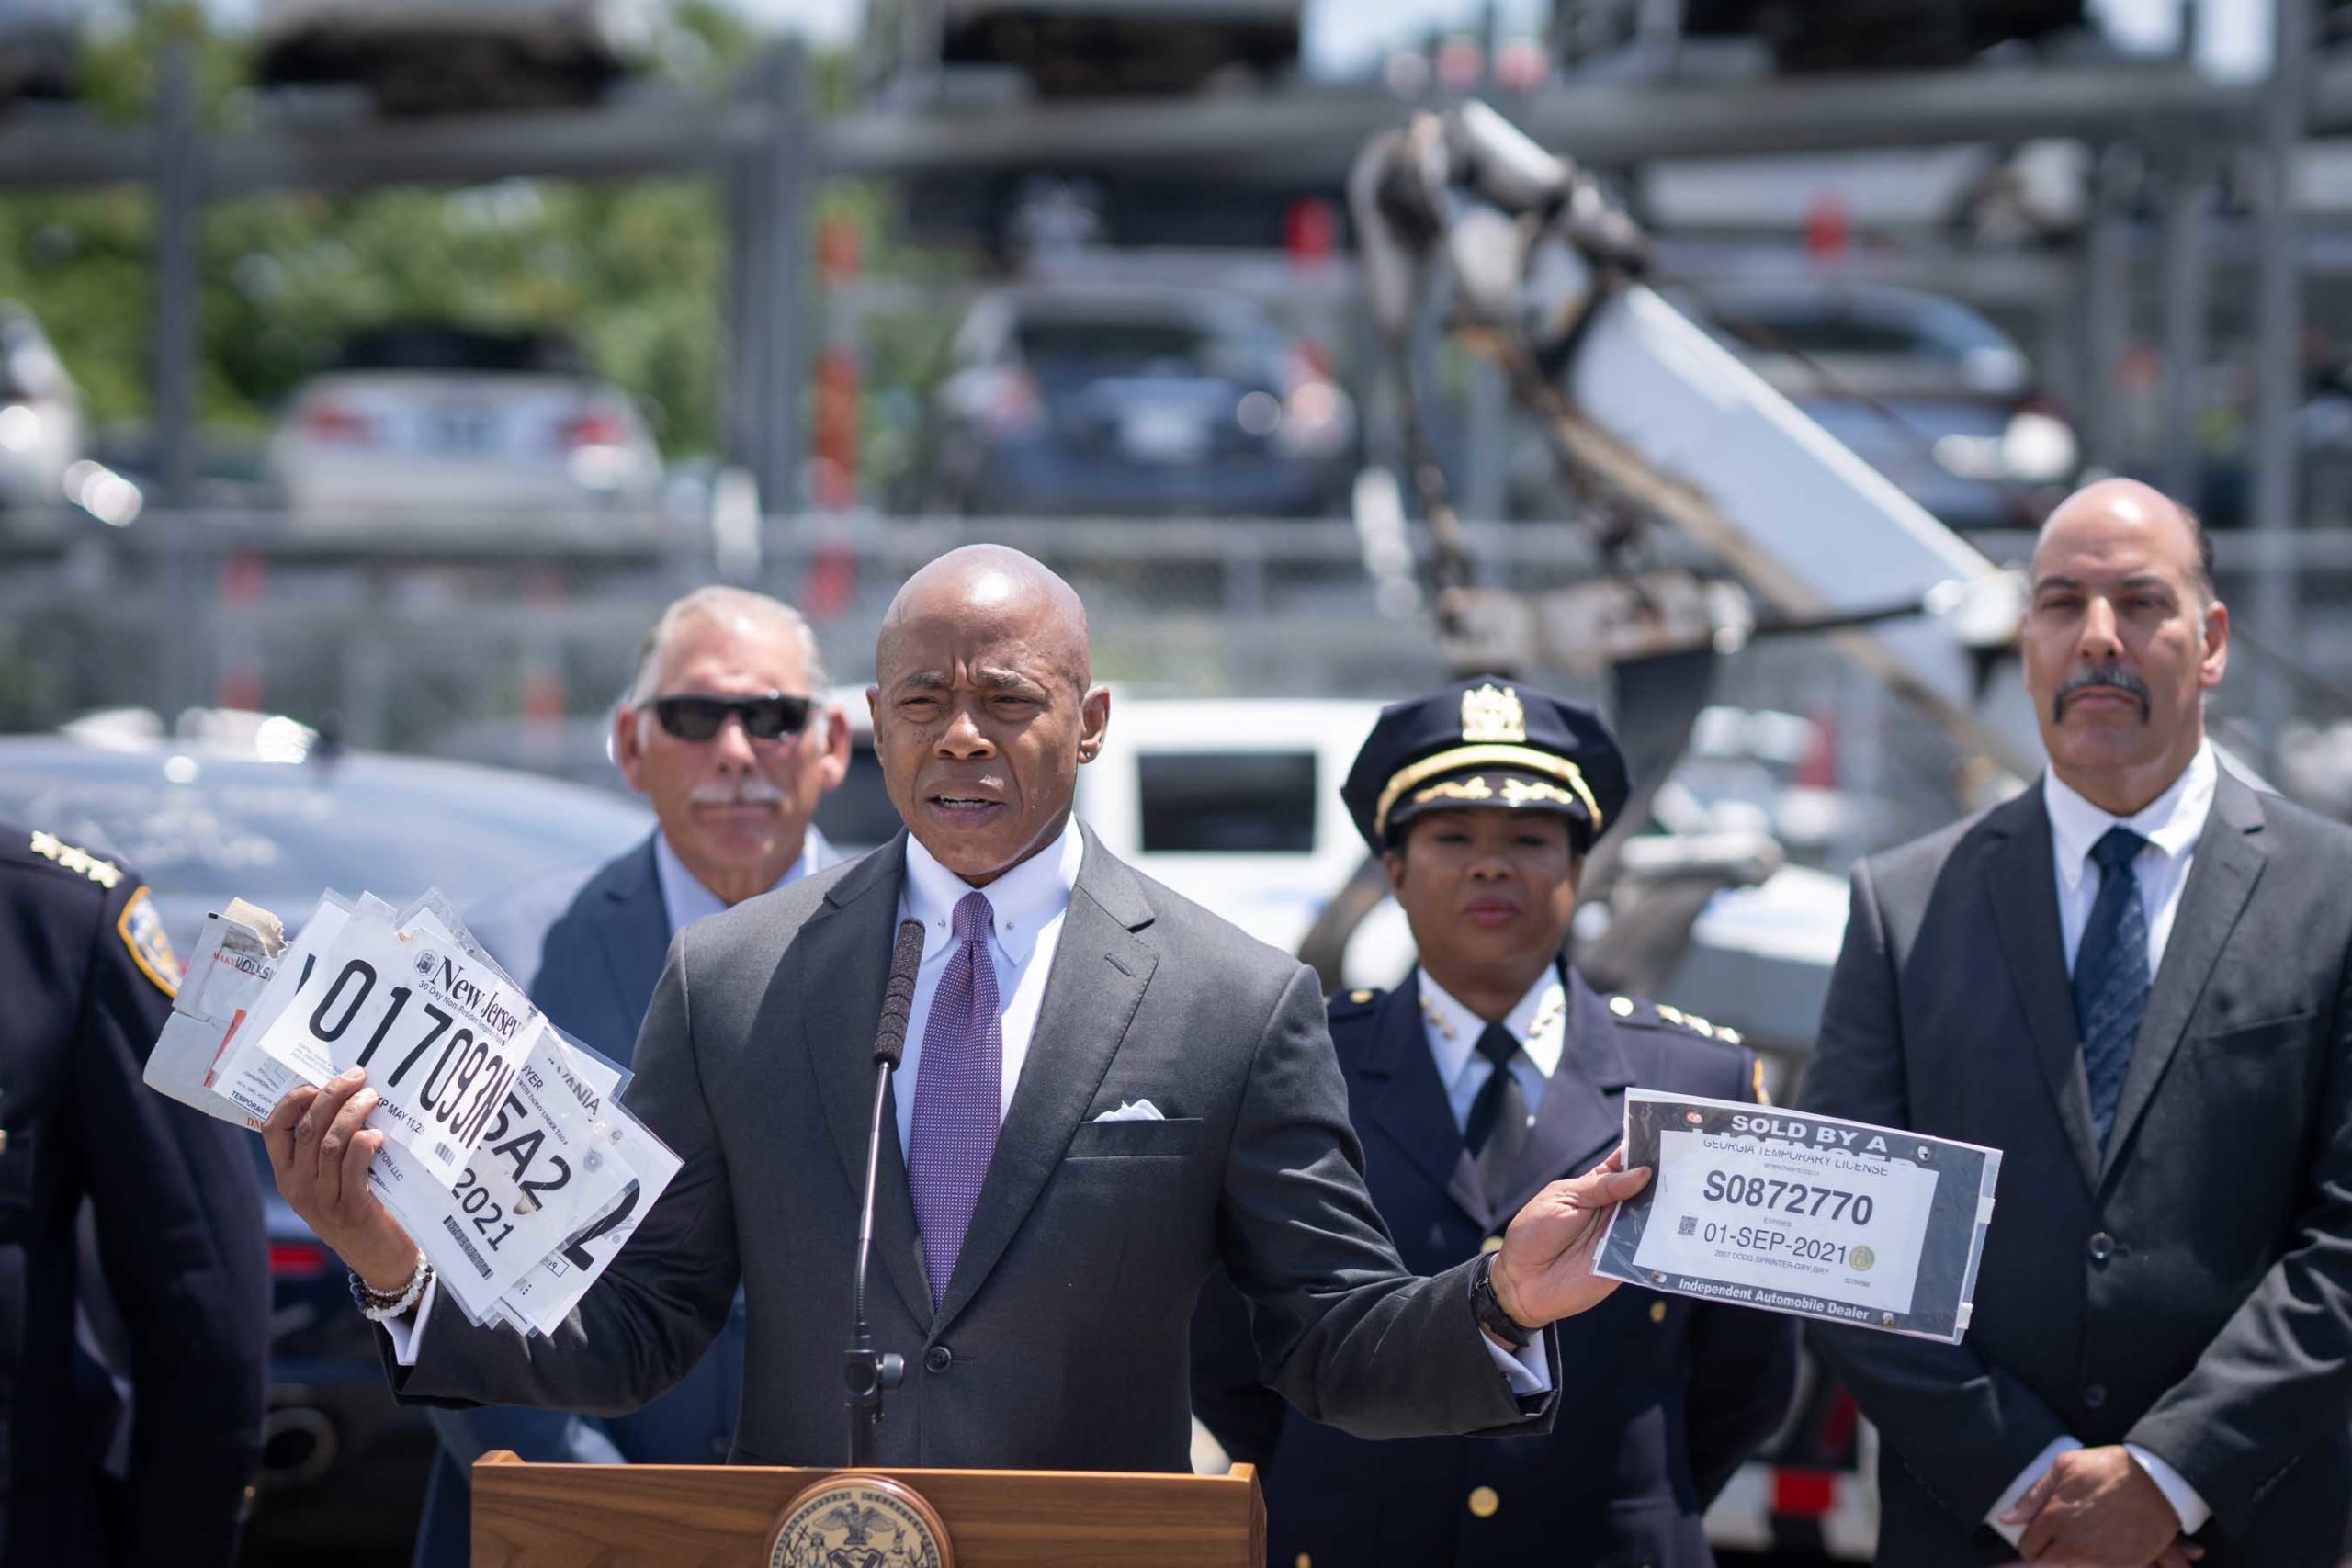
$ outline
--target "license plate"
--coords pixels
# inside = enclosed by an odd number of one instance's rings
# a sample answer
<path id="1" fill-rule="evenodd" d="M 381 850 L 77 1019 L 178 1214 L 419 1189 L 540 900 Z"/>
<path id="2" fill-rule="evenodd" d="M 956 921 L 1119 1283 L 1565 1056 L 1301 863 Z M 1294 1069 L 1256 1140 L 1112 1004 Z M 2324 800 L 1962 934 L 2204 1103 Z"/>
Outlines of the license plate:
<path id="1" fill-rule="evenodd" d="M 497 423 L 495 415 L 488 409 L 457 406 L 431 409 L 421 422 L 422 446 L 427 451 L 443 454 L 469 455 L 486 452 L 493 446 Z"/>
<path id="2" fill-rule="evenodd" d="M 1600 1274 L 1653 1289 L 1954 1343 L 1964 1335 L 2000 1163 L 1999 1151 L 1908 1132 L 1742 1103 L 1672 1096 L 1634 1089 L 1626 1100 L 1626 1165 L 1652 1167 L 1653 1180 L 1613 1213 L 1594 1269 Z"/>
<path id="3" fill-rule="evenodd" d="M 1203 421 L 1185 412 L 1159 409 L 1131 411 L 1123 420 L 1120 429 L 1120 448 L 1130 457 L 1144 461 L 1176 462 L 1193 460 L 1206 452 L 1210 434 Z"/>

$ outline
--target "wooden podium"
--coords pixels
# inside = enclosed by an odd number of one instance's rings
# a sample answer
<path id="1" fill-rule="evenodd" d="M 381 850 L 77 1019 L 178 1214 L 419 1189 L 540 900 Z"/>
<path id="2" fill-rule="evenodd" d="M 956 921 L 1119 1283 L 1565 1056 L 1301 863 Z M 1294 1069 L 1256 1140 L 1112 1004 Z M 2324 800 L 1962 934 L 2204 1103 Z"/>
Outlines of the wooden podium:
<path id="1" fill-rule="evenodd" d="M 809 1486 L 843 1472 L 782 1467 L 536 1464 L 499 1450 L 484 1455 L 472 1470 L 471 1561 L 479 1568 L 765 1568 L 769 1538 L 787 1507 Z M 1223 1477 L 1158 1473 L 879 1469 L 857 1473 L 885 1476 L 920 1494 L 945 1526 L 956 1568 L 1265 1568 L 1265 1515 L 1252 1466 L 1238 1465 Z"/>

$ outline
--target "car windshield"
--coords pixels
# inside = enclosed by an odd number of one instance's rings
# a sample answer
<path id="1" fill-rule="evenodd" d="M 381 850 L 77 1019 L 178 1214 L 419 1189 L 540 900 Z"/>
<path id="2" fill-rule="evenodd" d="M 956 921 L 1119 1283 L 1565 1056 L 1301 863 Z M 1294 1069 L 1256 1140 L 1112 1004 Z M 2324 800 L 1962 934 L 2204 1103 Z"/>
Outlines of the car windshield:
<path id="1" fill-rule="evenodd" d="M 1810 356 L 1914 359 L 1957 365 L 1983 352 L 2016 353 L 2014 344 L 1996 328 L 1972 311 L 1946 301 L 1924 301 L 1916 309 L 1899 310 L 1860 308 L 1832 303 L 1816 306 L 1761 306 L 1727 311 L 1730 331 L 1736 339 L 1767 353 L 1795 353 Z"/>
<path id="2" fill-rule="evenodd" d="M 535 333 L 493 333 L 430 325 L 385 327 L 359 333 L 345 342 L 335 358 L 334 368 L 345 371 L 399 371 L 579 375 L 584 368 L 577 348 L 559 335 Z"/>
<path id="3" fill-rule="evenodd" d="M 1229 380 L 1271 381 L 1274 357 L 1270 344 L 1261 337 L 1177 319 L 1048 318 L 1024 320 L 1016 332 L 1021 355 L 1030 366 L 1046 372 L 1099 377 L 1132 374 L 1160 367 L 1175 367 Z"/>

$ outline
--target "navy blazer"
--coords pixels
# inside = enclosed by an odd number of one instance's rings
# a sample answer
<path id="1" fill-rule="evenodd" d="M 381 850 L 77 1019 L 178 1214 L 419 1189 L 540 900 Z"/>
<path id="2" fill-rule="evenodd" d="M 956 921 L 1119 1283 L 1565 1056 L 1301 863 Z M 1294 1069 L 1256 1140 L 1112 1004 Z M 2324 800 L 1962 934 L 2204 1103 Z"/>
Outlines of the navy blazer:
<path id="1" fill-rule="evenodd" d="M 577 872 L 532 883 L 468 916 L 469 929 L 558 1028 L 616 1064 L 628 1065 L 673 936 L 657 868 L 654 837 L 581 877 Z M 561 1412 L 505 1407 L 432 1412 L 444 1451 L 434 1473 L 417 1545 L 414 1568 L 461 1568 L 467 1560 L 467 1473 L 473 1460 L 491 1449 L 511 1449 L 526 1461 L 594 1462 L 716 1463 L 725 1460 L 732 1442 L 742 1375 L 744 1325 L 740 1296 L 732 1314 L 695 1369 L 661 1398 L 628 1416 L 596 1419 Z M 807 846 L 812 873 L 840 858 L 813 829 Z"/>
<path id="2" fill-rule="evenodd" d="M 1259 1463 L 1267 1500 L 1269 1562 L 1408 1565 L 1541 1562 L 1689 1568 L 1712 1562 L 1701 1522 L 1706 1503 L 1779 1422 L 1794 1386 L 1796 1325 L 1783 1317 L 1623 1286 L 1597 1309 L 1558 1324 L 1561 1419 L 1547 1435 L 1490 1439 L 1439 1438 L 1369 1443 L 1299 1416 L 1257 1382 L 1246 1314 L 1221 1280 L 1195 1316 L 1195 1410 L 1236 1460 Z M 1624 1089 L 1632 1085 L 1720 1099 L 1756 1099 L 1755 1054 L 1628 998 L 1601 998 L 1564 964 L 1570 998 L 1566 1049 L 1538 1105 L 1532 1135 L 1506 1202 L 1490 1209 L 1477 1185 L 1423 1032 L 1416 975 L 1393 992 L 1356 990 L 1332 999 L 1329 1023 L 1364 1152 L 1367 1184 L 1408 1269 L 1432 1273 L 1476 1255 L 1544 1185 L 1596 1165 L 1621 1138 Z"/>
<path id="3" fill-rule="evenodd" d="M 244 1133 L 148 1089 L 141 1077 L 179 977 L 147 891 L 135 874 L 38 832 L 0 823 L 0 1562 L 9 1565 L 170 1563 L 226 1568 L 235 1560 L 240 1517 L 260 1454 L 271 1304 L 260 1203 Z M 110 1312 L 97 1312 L 106 1368 L 77 1348 L 76 1320 L 96 1303 L 84 1291 L 77 1227 L 86 1214 Z M 107 1370 L 127 1379 L 129 1429 L 121 1464 L 106 1463 L 124 1411 Z"/>

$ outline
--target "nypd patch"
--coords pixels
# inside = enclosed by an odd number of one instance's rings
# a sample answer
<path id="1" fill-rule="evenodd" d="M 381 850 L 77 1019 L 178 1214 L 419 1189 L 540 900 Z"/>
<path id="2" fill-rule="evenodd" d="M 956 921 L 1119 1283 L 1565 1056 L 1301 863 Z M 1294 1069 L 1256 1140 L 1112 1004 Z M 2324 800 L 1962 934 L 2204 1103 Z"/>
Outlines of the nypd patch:
<path id="1" fill-rule="evenodd" d="M 134 892 L 116 922 L 116 929 L 135 964 L 165 996 L 175 998 L 180 966 L 148 888 L 141 886 Z"/>

